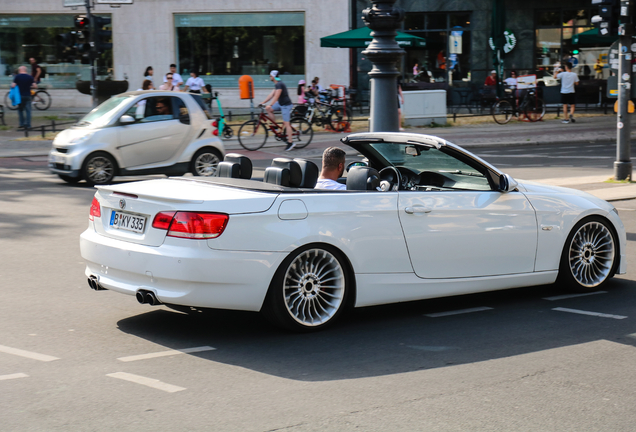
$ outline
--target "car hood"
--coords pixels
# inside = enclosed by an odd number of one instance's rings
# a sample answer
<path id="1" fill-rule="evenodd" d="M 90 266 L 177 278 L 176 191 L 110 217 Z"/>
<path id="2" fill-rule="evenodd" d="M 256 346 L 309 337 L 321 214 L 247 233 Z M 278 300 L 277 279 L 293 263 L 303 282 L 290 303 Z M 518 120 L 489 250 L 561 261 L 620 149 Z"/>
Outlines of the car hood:
<path id="1" fill-rule="evenodd" d="M 613 205 L 608 202 L 586 192 L 570 188 L 549 185 L 538 182 L 522 180 L 517 179 L 517 181 L 522 188 L 528 193 L 533 194 L 544 194 L 567 195 L 572 195 L 579 196 L 588 200 L 608 212 L 613 210 Z"/>
<path id="2" fill-rule="evenodd" d="M 73 128 L 66 129 L 57 134 L 57 135 L 52 143 L 54 147 L 61 146 L 65 146 L 72 145 L 72 141 L 76 140 L 85 136 L 94 134 L 97 129 L 93 129 L 84 127 L 79 128 L 75 127 L 71 127 Z"/>

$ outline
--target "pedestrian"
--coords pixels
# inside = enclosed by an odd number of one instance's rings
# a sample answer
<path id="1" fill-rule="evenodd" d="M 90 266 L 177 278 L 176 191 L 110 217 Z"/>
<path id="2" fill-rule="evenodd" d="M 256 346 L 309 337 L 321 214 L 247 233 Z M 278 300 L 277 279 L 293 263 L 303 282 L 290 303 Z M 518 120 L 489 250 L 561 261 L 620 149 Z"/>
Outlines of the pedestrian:
<path id="1" fill-rule="evenodd" d="M 308 101 L 305 98 L 305 87 L 306 81 L 301 79 L 298 83 L 297 91 L 298 101 L 299 104 L 304 104 Z"/>
<path id="2" fill-rule="evenodd" d="M 173 77 L 173 85 L 177 87 L 177 90 L 180 91 L 180 87 L 184 82 L 180 74 L 178 72 L 177 74 L 176 64 L 171 64 L 170 67 L 170 72 Z M 164 83 L 166 83 L 166 77 L 164 77 Z"/>
<path id="3" fill-rule="evenodd" d="M 517 77 L 516 72 L 517 71 L 514 70 L 510 71 L 510 77 L 506 78 L 504 82 L 508 87 L 514 91 L 517 87 L 518 82 L 517 81 Z"/>
<path id="4" fill-rule="evenodd" d="M 399 128 L 400 132 L 405 130 L 402 126 L 402 109 L 401 109 L 404 103 L 404 97 L 403 95 L 401 81 L 401 77 L 398 77 L 397 82 L 398 104 L 398 116 Z"/>
<path id="5" fill-rule="evenodd" d="M 286 85 L 280 81 L 279 72 L 273 69 L 270 73 L 270 80 L 275 83 L 275 88 L 261 104 L 264 105 L 271 100 L 270 104 L 265 107 L 269 117 L 272 121 L 276 122 L 274 112 L 274 110 L 281 110 L 283 122 L 283 132 L 287 130 L 287 138 L 285 151 L 291 151 L 295 145 L 292 140 L 292 130 L 290 122 L 291 112 L 293 105 L 288 93 Z"/>
<path id="6" fill-rule="evenodd" d="M 159 90 L 172 91 L 180 91 L 180 90 L 178 86 L 174 84 L 173 77 L 173 73 L 170 72 L 165 75 L 164 79 L 166 80 L 159 88 Z"/>
<path id="7" fill-rule="evenodd" d="M 192 71 L 190 74 L 190 76 L 186 82 L 186 85 L 183 92 L 188 92 L 200 94 L 203 90 L 204 93 L 206 91 L 205 84 L 202 78 L 200 78 L 198 72 Z"/>
<path id="8" fill-rule="evenodd" d="M 413 67 L 413 77 L 416 77 L 419 73 L 419 66 L 417 62 L 416 61 Z"/>
<path id="9" fill-rule="evenodd" d="M 144 79 L 152 82 L 153 80 L 153 75 L 154 71 L 152 67 L 153 66 L 148 66 L 145 71 L 144 74 Z"/>
<path id="10" fill-rule="evenodd" d="M 495 86 L 496 84 L 496 70 L 492 70 L 490 74 L 486 79 L 484 83 L 485 86 Z"/>
<path id="11" fill-rule="evenodd" d="M 36 87 L 33 76 L 27 74 L 27 66 L 20 66 L 18 69 L 18 73 L 15 77 L 10 87 L 18 87 L 20 92 L 21 102 L 18 106 L 19 118 L 19 125 L 18 129 L 31 129 L 31 89 Z"/>
<path id="12" fill-rule="evenodd" d="M 42 68 L 38 65 L 35 59 L 36 58 L 30 57 L 29 61 L 31 65 L 31 76 L 33 77 L 35 84 L 39 84 L 41 79 L 43 78 Z"/>
<path id="13" fill-rule="evenodd" d="M 554 78 L 560 80 L 561 80 L 561 100 L 563 107 L 564 119 L 562 123 L 575 123 L 574 115 L 575 109 L 575 85 L 578 85 L 579 79 L 576 73 L 572 72 L 573 63 L 567 62 L 565 65 L 565 72 L 554 73 Z M 568 114 L 568 104 L 570 109 Z"/>
<path id="14" fill-rule="evenodd" d="M 153 90 L 155 89 L 154 86 L 153 82 L 150 80 L 147 79 L 143 81 L 142 86 L 138 91 Z"/>

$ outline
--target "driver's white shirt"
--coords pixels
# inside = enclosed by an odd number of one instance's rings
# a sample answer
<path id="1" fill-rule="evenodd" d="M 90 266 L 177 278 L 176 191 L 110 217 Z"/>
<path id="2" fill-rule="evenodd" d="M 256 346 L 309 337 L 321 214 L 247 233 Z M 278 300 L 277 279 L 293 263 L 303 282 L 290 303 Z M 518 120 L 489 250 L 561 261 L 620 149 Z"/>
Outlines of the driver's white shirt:
<path id="1" fill-rule="evenodd" d="M 346 190 L 346 185 L 340 183 L 336 181 L 329 179 L 319 179 L 316 184 L 317 185 L 313 188 L 316 189 L 339 190 Z"/>

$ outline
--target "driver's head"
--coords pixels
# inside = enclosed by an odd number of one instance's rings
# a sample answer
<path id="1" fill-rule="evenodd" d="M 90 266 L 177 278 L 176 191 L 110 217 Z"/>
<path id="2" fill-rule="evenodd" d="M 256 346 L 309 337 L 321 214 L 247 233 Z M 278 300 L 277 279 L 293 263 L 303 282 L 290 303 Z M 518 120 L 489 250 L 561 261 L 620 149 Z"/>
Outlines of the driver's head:
<path id="1" fill-rule="evenodd" d="M 168 101 L 164 99 L 161 99 L 157 101 L 156 106 L 157 113 L 160 115 L 167 115 L 171 114 L 170 111 L 168 104 Z"/>
<path id="2" fill-rule="evenodd" d="M 335 179 L 342 177 L 345 167 L 345 152 L 341 149 L 337 147 L 329 147 L 323 153 L 321 177 Z"/>

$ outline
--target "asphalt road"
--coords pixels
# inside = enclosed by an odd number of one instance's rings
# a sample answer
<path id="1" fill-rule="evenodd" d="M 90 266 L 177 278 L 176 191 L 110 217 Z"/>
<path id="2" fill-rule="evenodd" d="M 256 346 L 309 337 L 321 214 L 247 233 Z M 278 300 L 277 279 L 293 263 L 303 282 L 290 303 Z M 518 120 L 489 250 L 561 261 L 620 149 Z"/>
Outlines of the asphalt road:
<path id="1" fill-rule="evenodd" d="M 138 304 L 134 298 L 107 291 L 95 292 L 88 288 L 77 239 L 86 226 L 93 188 L 67 185 L 46 172 L 44 159 L 0 159 L 0 371 L 0 431 L 170 431 L 174 430 L 265 431 L 599 431 L 632 431 L 636 422 L 636 369 L 633 364 L 636 353 L 636 200 L 615 202 L 628 231 L 628 274 L 614 278 L 603 293 L 565 298 L 558 287 L 547 286 L 359 309 L 328 331 L 309 335 L 287 334 L 268 325 L 258 314 L 221 311 L 188 315 L 165 308 Z M 475 152 L 516 176 L 529 179 L 611 172 L 610 149 L 565 145 L 561 147 L 481 148 Z"/>

